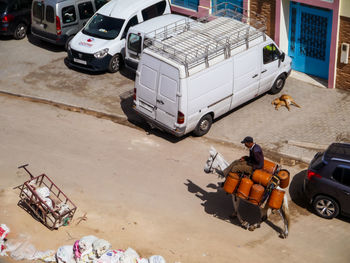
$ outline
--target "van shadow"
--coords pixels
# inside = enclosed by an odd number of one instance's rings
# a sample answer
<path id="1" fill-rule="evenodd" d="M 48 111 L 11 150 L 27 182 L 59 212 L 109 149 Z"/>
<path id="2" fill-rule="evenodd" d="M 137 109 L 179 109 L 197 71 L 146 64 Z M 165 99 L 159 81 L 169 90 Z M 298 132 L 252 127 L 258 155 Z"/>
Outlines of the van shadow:
<path id="1" fill-rule="evenodd" d="M 120 97 L 121 103 L 120 101 L 121 108 L 123 112 L 127 118 L 127 121 L 133 125 L 145 131 L 147 135 L 151 134 L 166 140 L 172 143 L 176 143 L 190 136 L 188 134 L 181 137 L 177 137 L 164 131 L 162 131 L 158 129 L 150 127 L 150 125 L 139 115 L 137 113 L 133 108 L 133 93 L 132 91 L 128 91 L 121 94 Z"/>
<path id="2" fill-rule="evenodd" d="M 65 52 L 64 46 L 55 45 L 55 44 L 44 41 L 41 40 L 37 38 L 31 34 L 28 34 L 27 36 L 29 43 L 30 43 L 38 47 L 45 49 L 49 51 L 58 53 L 63 52 Z"/>
<path id="3" fill-rule="evenodd" d="M 222 188 L 218 185 L 212 184 L 207 185 L 208 190 L 202 188 L 187 178 L 187 182 L 183 183 L 188 187 L 188 192 L 192 193 L 202 201 L 201 204 L 203 206 L 206 213 L 222 220 L 228 222 L 235 224 L 233 225 L 241 226 L 237 218 L 233 219 L 230 219 L 230 215 L 232 214 L 234 210 L 231 196 L 225 192 L 220 190 Z M 217 190 L 215 192 L 209 191 L 209 189 Z"/>

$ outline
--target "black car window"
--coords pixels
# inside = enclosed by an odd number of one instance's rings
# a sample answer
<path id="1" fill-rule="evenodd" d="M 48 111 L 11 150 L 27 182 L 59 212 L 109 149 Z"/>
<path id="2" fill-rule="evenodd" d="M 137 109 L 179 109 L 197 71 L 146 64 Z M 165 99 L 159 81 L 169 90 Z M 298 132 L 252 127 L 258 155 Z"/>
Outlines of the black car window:
<path id="1" fill-rule="evenodd" d="M 42 20 L 44 17 L 44 6 L 45 6 L 42 2 L 36 1 L 35 1 L 33 5 L 33 16 L 38 19 Z"/>
<path id="2" fill-rule="evenodd" d="M 150 19 L 161 15 L 164 13 L 166 6 L 166 1 L 164 0 L 162 1 L 157 3 L 149 7 L 142 10 L 142 12 L 143 20 L 145 21 Z"/>
<path id="3" fill-rule="evenodd" d="M 92 3 L 90 2 L 83 2 L 85 3 L 80 3 L 78 6 L 80 19 L 87 19 L 91 17 L 94 13 Z"/>
<path id="4" fill-rule="evenodd" d="M 263 49 L 263 60 L 264 64 L 267 64 L 276 60 L 279 59 L 279 58 L 281 54 L 280 52 L 274 44 L 272 44 L 265 46 Z"/>
<path id="5" fill-rule="evenodd" d="M 128 31 L 130 27 L 131 27 L 138 24 L 138 20 L 136 15 L 130 19 L 125 28 L 123 33 L 122 38 L 125 38 Z"/>
<path id="6" fill-rule="evenodd" d="M 32 0 L 20 0 L 20 8 L 23 9 L 29 9 L 31 8 Z"/>
<path id="7" fill-rule="evenodd" d="M 54 23 L 55 19 L 54 12 L 54 8 L 51 6 L 47 6 L 46 9 L 46 21 L 50 23 Z"/>
<path id="8" fill-rule="evenodd" d="M 76 16 L 75 7 L 73 6 L 69 6 L 62 8 L 62 15 L 63 23 L 71 23 L 75 21 L 76 21 Z"/>
<path id="9" fill-rule="evenodd" d="M 95 5 L 96 9 L 96 11 L 100 8 L 106 3 L 107 3 L 107 0 L 94 0 Z"/>
<path id="10" fill-rule="evenodd" d="M 4 13 L 6 11 L 8 4 L 6 2 L 0 1 L 0 14 Z"/>
<path id="11" fill-rule="evenodd" d="M 342 184 L 349 186 L 350 186 L 350 168 L 341 167 L 337 167 L 334 171 L 332 176 L 333 176 L 334 179 Z"/>

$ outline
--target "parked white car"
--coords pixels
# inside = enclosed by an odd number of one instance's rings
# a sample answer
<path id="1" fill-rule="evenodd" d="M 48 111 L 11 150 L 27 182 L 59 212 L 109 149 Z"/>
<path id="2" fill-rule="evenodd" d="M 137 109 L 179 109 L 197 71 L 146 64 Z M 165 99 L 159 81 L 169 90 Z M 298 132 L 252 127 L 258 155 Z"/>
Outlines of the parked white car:
<path id="1" fill-rule="evenodd" d="M 258 21 L 255 27 L 251 26 L 252 22 L 241 14 L 234 14 L 229 10 L 220 10 L 221 14 L 229 17 L 218 16 L 214 19 L 209 19 L 207 23 L 199 23 L 187 31 L 164 40 L 151 39 L 148 47 L 144 49 L 136 74 L 134 93 L 134 108 L 152 127 L 156 127 L 176 135 L 181 136 L 193 131 L 198 136 L 206 134 L 209 130 L 214 119 L 267 91 L 273 94 L 281 91 L 287 77 L 291 71 L 291 58 L 285 55 L 277 46 L 272 39 L 265 35 L 265 26 Z M 239 20 L 232 19 L 237 16 Z"/>
<path id="2" fill-rule="evenodd" d="M 112 73 L 119 70 L 124 55 L 125 41 L 126 35 L 130 27 L 139 23 L 164 14 L 170 13 L 170 6 L 168 0 L 112 0 L 97 11 L 87 23 L 83 29 L 69 42 L 67 51 L 68 55 L 68 62 L 70 66 L 91 71 L 103 71 L 107 70 Z"/>

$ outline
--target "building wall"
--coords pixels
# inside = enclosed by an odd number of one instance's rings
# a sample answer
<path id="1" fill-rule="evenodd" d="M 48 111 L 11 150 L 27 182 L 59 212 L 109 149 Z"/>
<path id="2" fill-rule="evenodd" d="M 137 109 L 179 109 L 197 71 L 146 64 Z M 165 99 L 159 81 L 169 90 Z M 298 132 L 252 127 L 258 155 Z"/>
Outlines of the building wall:
<path id="1" fill-rule="evenodd" d="M 350 17 L 350 1 L 348 0 L 341 0 L 340 7 L 340 16 Z"/>
<path id="2" fill-rule="evenodd" d="M 267 29 L 266 31 L 267 35 L 271 37 L 273 39 L 275 39 L 275 22 L 276 4 L 276 0 L 250 0 L 250 7 L 249 5 L 250 10 L 265 17 L 266 17 L 266 25 Z M 254 17 L 253 13 L 251 13 L 251 16 Z"/>
<path id="3" fill-rule="evenodd" d="M 340 19 L 339 38 L 338 45 L 338 49 L 337 66 L 336 87 L 337 88 L 350 90 L 350 64 L 346 64 L 340 63 L 340 57 L 341 43 L 346 43 L 350 44 L 350 18 L 348 17 L 341 16 Z"/>

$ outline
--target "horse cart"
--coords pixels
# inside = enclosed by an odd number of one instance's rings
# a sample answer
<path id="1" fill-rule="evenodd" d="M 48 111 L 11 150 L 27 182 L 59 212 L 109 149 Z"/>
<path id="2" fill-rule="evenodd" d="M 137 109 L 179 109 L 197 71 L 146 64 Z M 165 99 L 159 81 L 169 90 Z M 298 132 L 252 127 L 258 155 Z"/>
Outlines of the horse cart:
<path id="1" fill-rule="evenodd" d="M 23 168 L 30 176 L 30 179 L 19 186 L 15 187 L 20 190 L 18 205 L 32 215 L 36 219 L 42 223 L 51 230 L 57 229 L 63 225 L 68 225 L 71 221 L 75 213 L 77 208 L 74 204 L 52 180 L 45 174 L 34 177 L 26 167 L 28 164 L 18 167 L 19 169 Z"/>
<path id="2" fill-rule="evenodd" d="M 265 159 L 263 168 L 254 171 L 252 175 L 248 176 L 242 173 L 231 173 L 230 171 L 226 177 L 223 172 L 230 164 L 212 147 L 209 152 L 210 156 L 206 163 L 204 170 L 208 173 L 216 173 L 221 177 L 225 177 L 225 180 L 222 184 L 223 190 L 228 194 L 232 195 L 234 210 L 233 217 L 237 217 L 238 220 L 243 227 L 252 231 L 256 228 L 260 226 L 261 222 L 267 220 L 269 209 L 273 213 L 277 213 L 281 218 L 284 225 L 284 230 L 280 229 L 280 237 L 285 238 L 288 236 L 289 217 L 287 197 L 283 189 L 287 188 L 289 184 L 290 175 L 288 171 L 282 168 L 278 165 Z"/>

